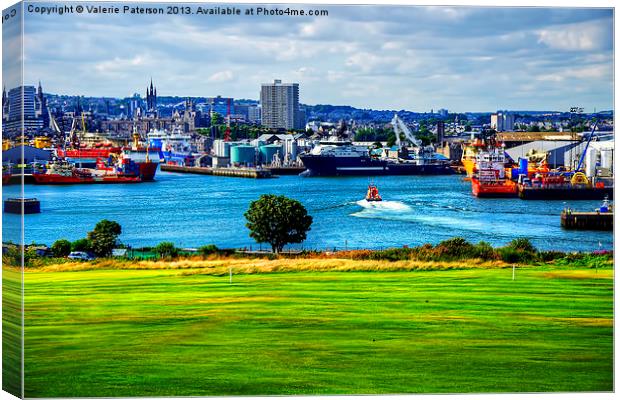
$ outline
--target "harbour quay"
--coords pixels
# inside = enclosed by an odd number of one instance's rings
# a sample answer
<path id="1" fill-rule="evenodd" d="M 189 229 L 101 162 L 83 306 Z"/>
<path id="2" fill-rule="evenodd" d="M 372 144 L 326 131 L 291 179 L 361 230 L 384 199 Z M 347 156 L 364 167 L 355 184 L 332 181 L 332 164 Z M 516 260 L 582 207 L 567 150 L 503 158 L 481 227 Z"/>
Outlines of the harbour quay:
<path id="1" fill-rule="evenodd" d="M 613 230 L 613 221 L 614 213 L 588 212 L 575 212 L 564 210 L 561 215 L 561 226 L 566 229 L 594 230 L 611 231 Z"/>
<path id="2" fill-rule="evenodd" d="M 185 173 L 220 176 L 239 177 L 260 179 L 274 177 L 269 169 L 247 168 L 238 168 L 240 167 L 230 168 L 196 167 L 186 166 L 170 165 L 162 164 L 160 167 L 162 171 L 170 172 Z"/>

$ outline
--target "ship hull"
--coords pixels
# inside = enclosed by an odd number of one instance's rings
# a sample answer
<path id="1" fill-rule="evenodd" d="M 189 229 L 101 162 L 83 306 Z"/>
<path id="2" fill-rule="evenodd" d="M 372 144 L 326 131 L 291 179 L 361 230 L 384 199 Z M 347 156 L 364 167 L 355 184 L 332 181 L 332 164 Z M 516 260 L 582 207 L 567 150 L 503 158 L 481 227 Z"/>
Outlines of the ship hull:
<path id="1" fill-rule="evenodd" d="M 472 194 L 479 198 L 513 198 L 518 196 L 517 187 L 515 183 L 511 181 L 507 181 L 499 183 L 492 183 L 492 184 L 480 182 L 477 178 L 472 178 Z"/>
<path id="2" fill-rule="evenodd" d="M 145 163 L 147 162 L 143 163 L 138 163 L 139 169 L 139 175 L 142 181 L 153 181 L 155 177 L 158 165 L 160 164 L 153 162 Z"/>
<path id="3" fill-rule="evenodd" d="M 530 200 L 602 200 L 606 198 L 613 199 L 613 187 L 597 188 L 540 188 L 524 187 L 520 186 L 518 190 L 518 194 L 521 199 Z"/>
<path id="4" fill-rule="evenodd" d="M 33 179 L 36 184 L 56 185 L 79 184 L 109 184 L 132 183 L 138 183 L 142 181 L 139 177 L 131 176 L 103 176 L 89 177 L 67 176 L 52 174 L 34 174 Z"/>
<path id="5" fill-rule="evenodd" d="M 380 159 L 352 157 L 338 157 L 307 155 L 300 156 L 300 157 L 307 171 L 306 175 L 313 176 L 371 176 L 394 175 L 443 175 L 452 174 L 455 172 L 446 164 L 431 164 L 421 165 L 406 162 L 400 163 Z"/>

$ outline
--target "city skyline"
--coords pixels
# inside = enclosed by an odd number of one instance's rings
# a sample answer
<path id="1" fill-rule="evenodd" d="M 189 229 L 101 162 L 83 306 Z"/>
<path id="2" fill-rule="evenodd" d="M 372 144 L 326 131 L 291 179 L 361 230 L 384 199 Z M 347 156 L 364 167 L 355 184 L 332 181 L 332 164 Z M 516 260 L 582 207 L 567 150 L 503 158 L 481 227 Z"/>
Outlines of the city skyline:
<path id="1" fill-rule="evenodd" d="M 157 83 L 159 96 L 224 96 L 258 99 L 261 83 L 277 80 L 300 83 L 300 103 L 346 105 L 363 108 L 423 111 L 445 108 L 455 112 L 509 110 L 564 110 L 577 105 L 588 111 L 613 109 L 613 14 L 611 9 L 443 7 L 309 6 L 293 4 L 296 9 L 321 8 L 329 11 L 329 17 L 297 17 L 284 20 L 280 17 L 211 17 L 185 16 L 76 15 L 46 16 L 27 14 L 25 20 L 25 82 L 45 81 L 46 93 L 126 98 L 135 92 L 142 93 L 145 79 L 152 77 Z"/>

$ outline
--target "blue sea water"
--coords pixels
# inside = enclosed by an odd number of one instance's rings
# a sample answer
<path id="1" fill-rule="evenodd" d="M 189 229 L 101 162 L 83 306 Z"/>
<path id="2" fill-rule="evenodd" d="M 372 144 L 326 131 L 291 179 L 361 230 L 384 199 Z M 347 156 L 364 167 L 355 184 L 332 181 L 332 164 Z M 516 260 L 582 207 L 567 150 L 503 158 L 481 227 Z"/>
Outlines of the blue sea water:
<path id="1" fill-rule="evenodd" d="M 374 179 L 385 201 L 379 204 L 369 204 L 363 200 L 369 179 L 364 177 L 336 178 L 310 178 L 287 176 L 263 180 L 170 173 L 159 171 L 155 182 L 124 185 L 83 185 L 51 186 L 25 185 L 25 196 L 38 198 L 41 202 L 41 214 L 25 215 L 25 241 L 50 244 L 60 238 L 75 240 L 83 237 L 103 218 L 119 222 L 122 227 L 121 241 L 134 247 L 155 245 L 162 241 L 171 241 L 180 247 L 195 247 L 212 243 L 220 247 L 259 247 L 250 237 L 243 215 L 250 202 L 267 193 L 284 195 L 301 201 L 315 220 L 304 244 L 291 246 L 318 249 L 368 248 L 375 249 L 435 243 L 459 235 L 472 242 L 486 241 L 496 246 L 505 244 L 516 237 L 528 237 L 540 250 L 589 251 L 599 249 L 599 241 L 603 249 L 613 249 L 613 236 L 612 232 L 568 231 L 561 229 L 559 215 L 565 204 L 561 201 L 526 201 L 518 199 L 477 199 L 471 195 L 471 185 L 460 176 L 393 176 Z M 19 216 L 3 213 L 3 240 L 19 241 Z M 577 210 L 592 210 L 601 204 L 597 201 L 570 201 L 568 205 Z M 19 185 L 3 186 L 3 199 L 19 196 Z"/>

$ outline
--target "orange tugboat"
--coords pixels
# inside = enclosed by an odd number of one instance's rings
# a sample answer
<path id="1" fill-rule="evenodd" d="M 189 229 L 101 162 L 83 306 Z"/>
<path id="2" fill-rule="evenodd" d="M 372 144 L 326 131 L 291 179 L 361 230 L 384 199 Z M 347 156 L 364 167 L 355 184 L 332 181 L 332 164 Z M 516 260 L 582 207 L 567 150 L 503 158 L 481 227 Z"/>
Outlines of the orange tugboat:
<path id="1" fill-rule="evenodd" d="M 379 194 L 377 187 L 373 184 L 369 184 L 367 194 L 365 199 L 369 202 L 379 202 L 383 200 Z"/>

